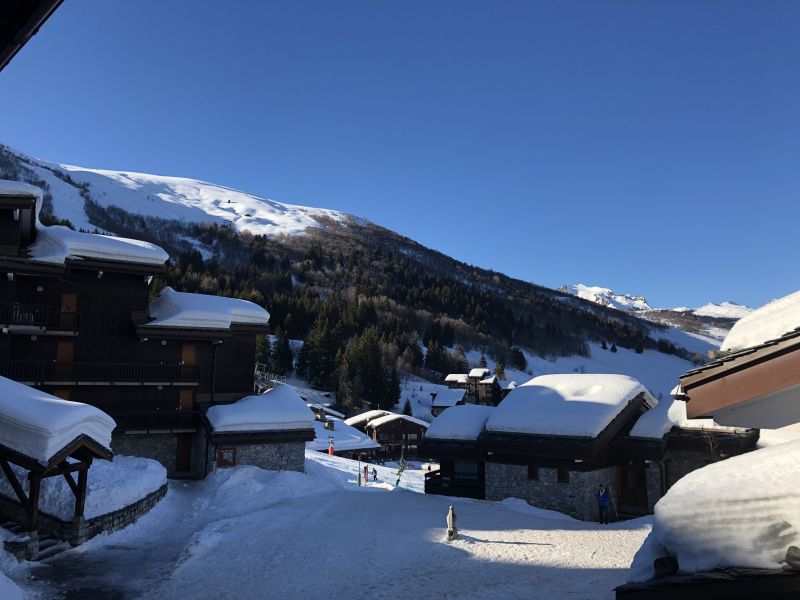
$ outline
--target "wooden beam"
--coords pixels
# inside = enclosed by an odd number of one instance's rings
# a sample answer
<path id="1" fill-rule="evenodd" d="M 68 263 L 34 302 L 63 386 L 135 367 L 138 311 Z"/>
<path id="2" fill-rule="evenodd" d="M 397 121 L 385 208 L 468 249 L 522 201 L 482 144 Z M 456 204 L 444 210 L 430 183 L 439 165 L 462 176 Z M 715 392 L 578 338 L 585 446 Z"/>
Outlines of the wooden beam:
<path id="1" fill-rule="evenodd" d="M 87 493 L 88 473 L 88 469 L 84 469 L 79 472 L 78 479 L 74 517 L 83 517 L 85 508 L 85 502 Z"/>
<path id="2" fill-rule="evenodd" d="M 79 492 L 78 487 L 72 476 L 70 472 L 66 471 L 62 473 L 62 474 L 74 495 L 77 497 Z"/>
<path id="3" fill-rule="evenodd" d="M 0 459 L 0 465 L 16 494 L 20 502 L 23 506 L 27 505 L 28 499 L 21 485 L 14 472 L 11 468 L 7 460 L 3 459 Z"/>
<path id="4" fill-rule="evenodd" d="M 32 472 L 30 472 L 28 476 L 29 480 L 29 494 L 27 507 L 28 517 L 28 531 L 33 531 L 37 530 L 38 522 L 38 510 L 40 493 L 41 481 L 40 475 Z"/>
<path id="5" fill-rule="evenodd" d="M 89 468 L 91 463 L 88 460 L 87 462 L 69 463 L 63 462 L 59 465 L 49 469 L 45 472 L 40 474 L 42 478 L 57 476 L 81 471 Z"/>

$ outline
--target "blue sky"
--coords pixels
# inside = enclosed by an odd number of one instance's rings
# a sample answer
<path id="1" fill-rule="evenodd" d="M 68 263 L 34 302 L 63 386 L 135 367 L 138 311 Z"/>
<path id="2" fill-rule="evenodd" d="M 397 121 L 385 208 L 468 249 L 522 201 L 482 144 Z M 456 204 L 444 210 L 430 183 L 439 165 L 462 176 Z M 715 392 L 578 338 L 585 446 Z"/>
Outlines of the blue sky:
<path id="1" fill-rule="evenodd" d="M 45 159 L 89 166 L 201 178 L 287 202 L 338 209 L 370 219 L 464 261 L 549 286 L 581 282 L 644 295 L 658 306 L 693 305 L 729 299 L 756 306 L 799 288 L 797 226 L 800 219 L 800 3 L 768 1 L 572 2 L 365 1 L 239 2 L 127 0 L 69 0 L 0 75 L 0 141 Z"/>

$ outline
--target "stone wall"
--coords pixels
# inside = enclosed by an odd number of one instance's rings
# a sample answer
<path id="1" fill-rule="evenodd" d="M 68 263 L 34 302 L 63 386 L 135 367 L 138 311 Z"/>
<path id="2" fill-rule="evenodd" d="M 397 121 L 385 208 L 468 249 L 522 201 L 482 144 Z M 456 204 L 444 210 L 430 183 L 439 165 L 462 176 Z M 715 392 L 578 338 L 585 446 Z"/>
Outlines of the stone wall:
<path id="1" fill-rule="evenodd" d="M 112 512 L 87 519 L 79 518 L 68 521 L 63 521 L 56 517 L 40 511 L 38 517 L 38 531 L 43 534 L 70 542 L 74 547 L 101 533 L 120 530 L 129 525 L 148 512 L 167 494 L 167 483 L 138 501 Z M 5 521 L 13 521 L 24 525 L 27 521 L 27 513 L 19 503 L 0 494 L 0 517 Z"/>
<path id="2" fill-rule="evenodd" d="M 304 472 L 305 460 L 305 442 L 293 442 L 268 443 L 240 445 L 234 444 L 228 445 L 221 443 L 217 446 L 209 445 L 208 468 L 210 472 L 216 468 L 216 455 L 217 447 L 236 447 L 236 465 L 251 465 L 270 470 L 286 470 Z"/>
<path id="3" fill-rule="evenodd" d="M 114 433 L 112 437 L 112 451 L 117 455 L 138 456 L 155 460 L 162 464 L 167 470 L 168 475 L 172 475 L 175 471 L 177 444 L 177 435 L 170 433 L 159 433 L 137 434 Z"/>
<path id="4" fill-rule="evenodd" d="M 502 500 L 509 497 L 520 498 L 535 506 L 561 512 L 582 520 L 597 520 L 598 516 L 596 498 L 597 486 L 602 483 L 608 485 L 615 481 L 615 468 L 611 467 L 587 472 L 569 471 L 569 482 L 557 482 L 557 470 L 553 468 L 538 468 L 538 479 L 534 480 L 528 479 L 528 469 L 526 465 L 516 465 L 487 462 L 485 478 L 486 500 Z"/>

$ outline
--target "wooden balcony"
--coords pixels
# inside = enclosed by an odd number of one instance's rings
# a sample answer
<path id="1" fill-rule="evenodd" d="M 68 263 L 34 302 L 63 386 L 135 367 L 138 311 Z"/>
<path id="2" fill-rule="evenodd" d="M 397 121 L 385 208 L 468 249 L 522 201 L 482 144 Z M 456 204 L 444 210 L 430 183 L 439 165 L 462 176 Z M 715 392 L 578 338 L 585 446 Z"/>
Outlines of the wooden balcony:
<path id="1" fill-rule="evenodd" d="M 15 359 L 0 359 L 0 375 L 32 386 L 51 385 L 71 386 L 75 385 L 120 386 L 164 386 L 183 385 L 194 386 L 198 385 L 198 367 L 176 364 L 101 363 L 62 362 L 41 360 Z"/>
<path id="2" fill-rule="evenodd" d="M 200 412 L 195 410 L 171 410 L 173 411 L 125 412 L 112 412 L 111 415 L 117 423 L 115 431 L 131 433 L 168 432 L 191 432 L 196 431 L 200 423 Z"/>
<path id="3" fill-rule="evenodd" d="M 460 479 L 443 476 L 440 470 L 425 473 L 425 481 L 424 488 L 426 494 L 431 494 L 478 499 L 485 499 L 485 485 L 483 479 Z"/>
<path id="4" fill-rule="evenodd" d="M 50 309 L 47 305 L 33 304 L 12 303 L 0 305 L 0 326 L 9 333 L 21 333 L 25 334 L 36 333 L 63 333 L 71 335 L 77 335 L 79 327 L 80 315 L 76 313 Z"/>

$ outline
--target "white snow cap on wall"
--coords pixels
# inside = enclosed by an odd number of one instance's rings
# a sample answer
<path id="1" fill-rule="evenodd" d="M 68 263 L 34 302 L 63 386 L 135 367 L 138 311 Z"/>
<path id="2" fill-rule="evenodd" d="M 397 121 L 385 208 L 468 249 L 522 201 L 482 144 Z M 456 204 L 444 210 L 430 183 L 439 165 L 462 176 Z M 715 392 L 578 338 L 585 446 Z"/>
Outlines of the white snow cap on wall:
<path id="1" fill-rule="evenodd" d="M 613 374 L 557 374 L 539 376 L 512 390 L 493 412 L 486 425 L 487 431 L 511 433 L 589 437 L 598 436 L 628 404 L 640 394 L 645 393 L 650 405 L 654 405 L 655 401 L 640 382 L 629 376 Z"/>
<path id="2" fill-rule="evenodd" d="M 653 529 L 634 558 L 628 581 L 645 581 L 654 578 L 653 559 L 669 554 L 676 557 L 682 572 L 695 572 L 727 567 L 780 568 L 788 546 L 800 544 L 800 441 L 794 441 L 736 456 L 694 471 L 676 482 L 655 506 Z"/>
<path id="3" fill-rule="evenodd" d="M 314 414 L 292 386 L 280 384 L 260 395 L 248 396 L 228 405 L 216 405 L 209 408 L 206 415 L 215 432 L 254 432 L 287 430 L 312 429 L 315 418 Z"/>
<path id="4" fill-rule="evenodd" d="M 160 247 L 144 241 L 74 231 L 66 227 L 57 225 L 47 227 L 38 225 L 36 240 L 29 248 L 29 255 L 32 260 L 43 262 L 63 264 L 67 258 L 75 259 L 90 258 L 113 261 L 128 262 L 161 266 L 169 259 L 169 255 Z"/>
<path id="5" fill-rule="evenodd" d="M 20 181 L 6 180 L 0 179 L 0 196 L 6 196 L 13 197 L 26 196 L 36 198 L 35 211 L 37 219 L 42 205 L 43 197 L 43 193 L 41 189 L 35 186 Z"/>
<path id="6" fill-rule="evenodd" d="M 111 434 L 117 424 L 108 414 L 90 405 L 64 400 L 0 376 L 0 444 L 34 459 L 44 465 L 56 454 L 81 435 L 85 435 L 110 450 Z"/>
<path id="7" fill-rule="evenodd" d="M 252 302 L 240 299 L 210 295 L 178 292 L 169 287 L 165 287 L 150 305 L 150 314 L 155 320 L 145 324 L 150 327 L 229 329 L 233 323 L 245 324 L 267 325 L 270 315 L 266 310 Z"/>
<path id="8" fill-rule="evenodd" d="M 466 404 L 449 408 L 433 420 L 426 433 L 426 438 L 460 440 L 471 441 L 476 440 L 483 431 L 486 423 L 495 408 L 490 406 Z"/>
<path id="9" fill-rule="evenodd" d="M 773 301 L 755 310 L 736 322 L 721 346 L 721 351 L 737 351 L 762 344 L 770 340 L 775 339 L 800 327 L 800 290 L 782 298 Z"/>

